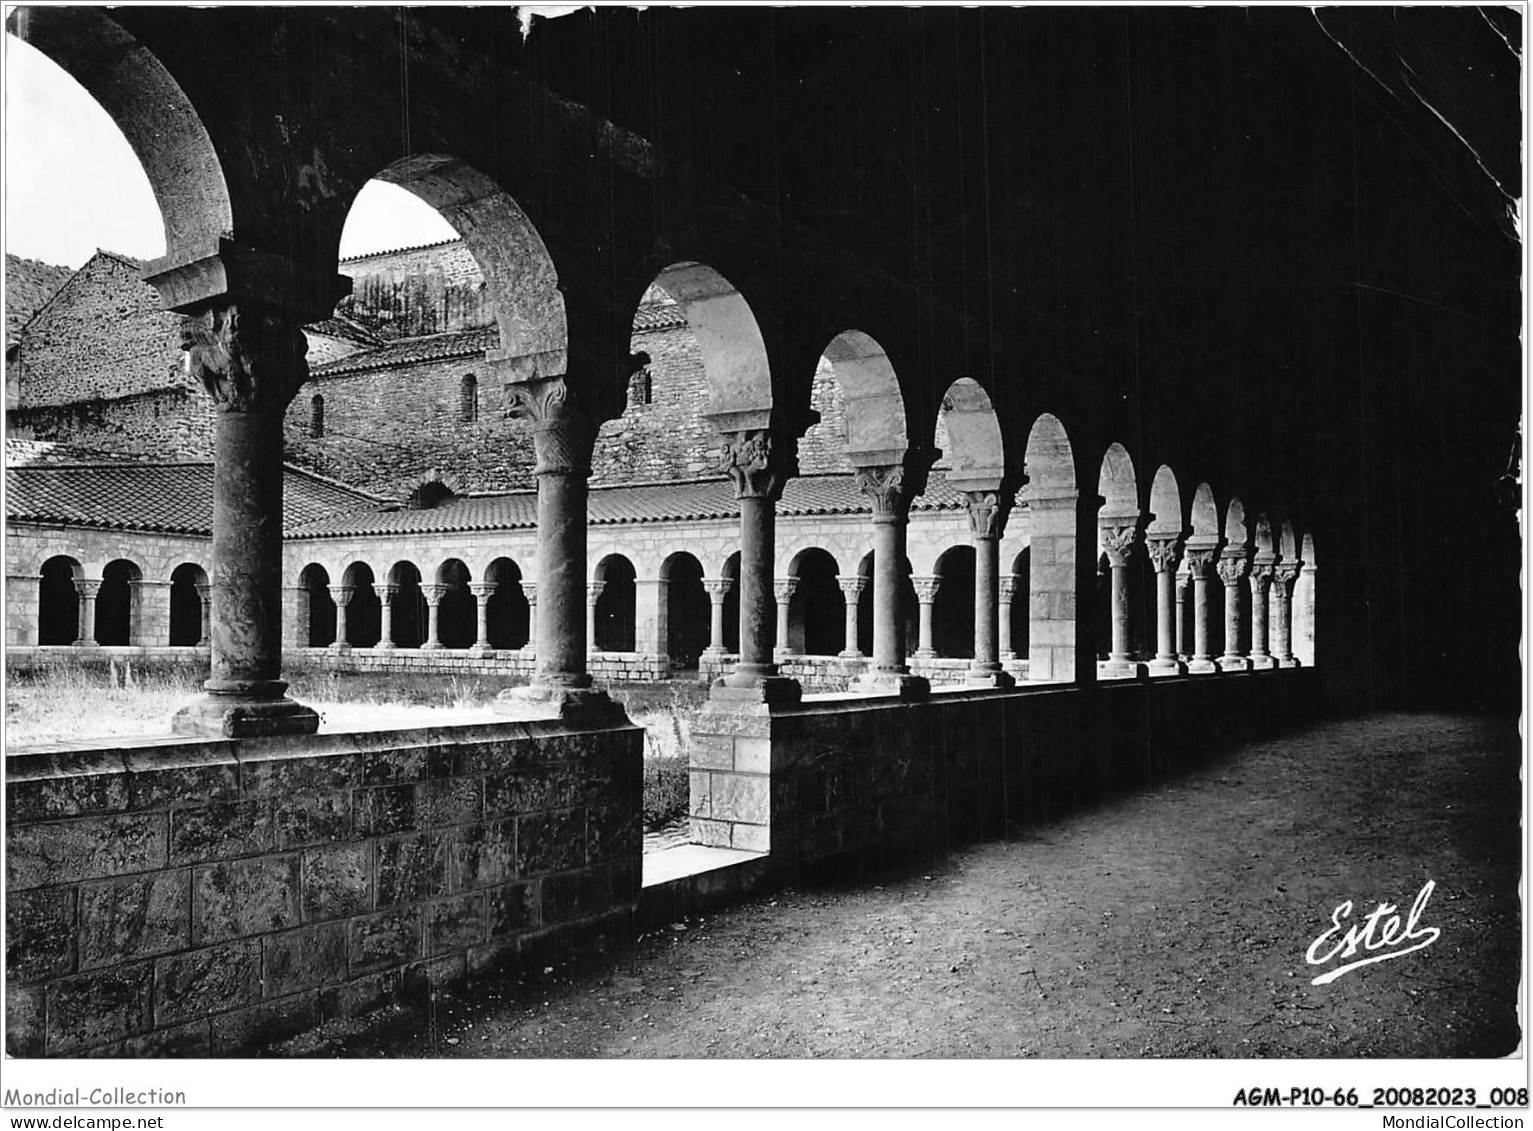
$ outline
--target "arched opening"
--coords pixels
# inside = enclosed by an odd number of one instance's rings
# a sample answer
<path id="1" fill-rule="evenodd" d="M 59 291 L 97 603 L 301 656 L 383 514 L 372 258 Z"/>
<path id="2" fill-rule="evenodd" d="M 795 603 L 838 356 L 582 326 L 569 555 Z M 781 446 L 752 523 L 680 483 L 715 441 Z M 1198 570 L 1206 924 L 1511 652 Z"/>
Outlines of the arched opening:
<path id="1" fill-rule="evenodd" d="M 499 557 L 492 561 L 486 571 L 485 577 L 494 587 L 486 601 L 487 638 L 492 648 L 509 650 L 523 648 L 529 643 L 530 605 L 523 588 L 521 568 L 511 558 Z"/>
<path id="2" fill-rule="evenodd" d="M 630 561 L 622 555 L 613 554 L 603 558 L 596 568 L 594 579 L 603 584 L 595 606 L 595 637 L 593 646 L 596 651 L 629 652 L 635 651 L 636 613 L 635 571 Z"/>
<path id="3" fill-rule="evenodd" d="M 310 438 L 319 440 L 325 436 L 324 398 L 322 395 L 316 394 L 310 400 Z"/>
<path id="4" fill-rule="evenodd" d="M 172 570 L 169 597 L 169 628 L 168 641 L 171 646 L 195 646 L 201 642 L 203 618 L 203 600 L 198 586 L 207 584 L 206 572 L 194 563 L 183 563 Z"/>
<path id="5" fill-rule="evenodd" d="M 465 564 L 457 559 L 448 559 L 436 571 L 436 583 L 446 588 L 441 595 L 438 610 L 438 640 L 444 648 L 465 649 L 474 645 L 477 634 L 477 607 L 475 598 L 468 588 L 471 578 L 470 572 Z"/>
<path id="6" fill-rule="evenodd" d="M 1245 655 L 1249 652 L 1250 606 L 1249 587 L 1245 579 L 1250 566 L 1233 588 L 1220 583 L 1222 599 L 1222 621 L 1226 626 L 1224 636 L 1225 653 Z M 1250 556 L 1252 533 L 1247 521 L 1246 508 L 1240 499 L 1232 498 L 1226 513 L 1224 535 L 1225 546 L 1220 556 Z M 1230 620 L 1233 605 L 1233 625 Z M 1231 627 L 1235 631 L 1231 639 Z"/>
<path id="7" fill-rule="evenodd" d="M 336 642 L 338 615 L 335 601 L 329 589 L 330 581 L 328 571 L 318 564 L 310 563 L 300 573 L 299 583 L 307 603 L 307 624 L 300 641 L 304 646 L 320 648 L 327 647 Z M 348 617 L 353 606 L 348 604 Z"/>
<path id="8" fill-rule="evenodd" d="M 708 414 L 772 409 L 772 391 L 766 347 L 751 306 L 733 284 L 713 268 L 697 262 L 679 262 L 662 270 L 651 285 L 680 308 L 696 343 L 708 384 Z"/>
<path id="9" fill-rule="evenodd" d="M 103 577 L 96 604 L 95 641 L 104 646 L 124 646 L 136 642 L 136 630 L 139 619 L 139 591 L 135 583 L 142 579 L 141 570 L 136 564 L 125 559 L 111 561 L 103 570 Z"/>
<path id="10" fill-rule="evenodd" d="M 1094 604 L 1093 632 L 1098 660 L 1112 660 L 1117 649 L 1113 638 L 1115 587 L 1114 570 L 1122 570 L 1122 608 L 1115 611 L 1123 618 L 1124 638 L 1121 644 L 1122 654 L 1108 670 L 1113 675 L 1133 670 L 1122 665 L 1143 658 L 1143 629 L 1146 621 L 1138 530 L 1141 518 L 1136 473 L 1132 459 L 1122 444 L 1115 442 L 1107 447 L 1099 471 L 1097 491 L 1103 502 L 1098 513 L 1098 600 Z M 1103 619 L 1102 595 L 1105 590 L 1106 611 Z"/>
<path id="11" fill-rule="evenodd" d="M 939 582 L 933 605 L 933 644 L 938 656 L 969 659 L 973 657 L 975 618 L 975 555 L 972 545 L 952 546 L 937 559 L 934 570 Z"/>
<path id="12" fill-rule="evenodd" d="M 799 653 L 816 656 L 834 656 L 845 647 L 845 602 L 839 586 L 839 567 L 834 558 L 824 549 L 808 548 L 797 554 L 789 564 L 789 576 L 798 580 L 789 603 L 789 647 Z"/>
<path id="13" fill-rule="evenodd" d="M 944 394 L 940 406 L 939 419 L 950 450 L 944 449 L 943 461 L 948 482 L 958 490 L 995 491 L 1005 474 L 1003 440 L 998 421 L 989 396 L 984 387 L 971 378 L 960 378 L 951 384 Z"/>
<path id="14" fill-rule="evenodd" d="M 1317 650 L 1317 571 L 1315 549 L 1311 534 L 1305 533 L 1299 555 L 1302 565 L 1295 586 L 1293 599 L 1294 637 L 1294 655 L 1304 666 L 1315 666 Z"/>
<path id="15" fill-rule="evenodd" d="M 363 562 L 353 562 L 344 570 L 342 583 L 351 588 L 346 620 L 346 642 L 356 648 L 375 647 L 381 640 L 382 600 L 375 586 L 375 576 L 369 565 Z"/>
<path id="16" fill-rule="evenodd" d="M 82 576 L 81 564 L 71 557 L 57 556 L 45 561 L 40 572 L 38 622 L 38 645 L 66 645 L 74 643 L 79 637 L 80 617 L 80 602 L 74 580 Z"/>
<path id="17" fill-rule="evenodd" d="M 1031 567 L 1031 548 L 1024 547 L 1016 556 L 1011 567 L 1011 575 L 1013 579 L 1013 598 L 1010 608 L 1011 649 L 1016 656 L 1024 658 L 1028 657 L 1029 641 L 1028 633 L 1029 625 L 1029 591 Z"/>
<path id="18" fill-rule="evenodd" d="M 1091 636 L 1094 655 L 1099 662 L 1105 662 L 1109 657 L 1111 646 L 1111 563 L 1106 552 L 1099 554 L 1095 571 L 1091 607 Z"/>
<path id="19" fill-rule="evenodd" d="M 1217 554 L 1220 543 L 1220 525 L 1215 497 L 1210 484 L 1203 482 L 1195 489 L 1190 514 L 1191 531 L 1187 540 L 1187 553 Z M 1209 565 L 1204 586 L 1207 606 L 1207 654 L 1215 657 L 1223 652 L 1223 614 L 1222 583 L 1214 567 Z M 1199 580 L 1190 570 L 1184 609 L 1184 636 L 1188 657 L 1198 654 L 1196 635 L 1196 605 Z"/>
<path id="20" fill-rule="evenodd" d="M 392 567 L 389 574 L 389 583 L 395 590 L 392 599 L 391 640 L 398 648 L 417 648 L 424 642 L 427 619 L 427 604 L 420 585 L 421 576 L 417 567 L 410 561 L 400 561 Z"/>
<path id="21" fill-rule="evenodd" d="M 711 611 L 711 603 L 703 584 L 703 568 L 695 556 L 684 551 L 671 554 L 662 565 L 661 576 L 664 581 L 667 606 L 666 633 L 666 649 L 672 668 L 686 670 L 698 667 L 698 658 L 709 643 Z"/>
<path id="22" fill-rule="evenodd" d="M 859 562 L 857 575 L 865 581 L 858 598 L 858 647 L 864 656 L 872 657 L 874 636 L 873 555 L 870 551 Z M 908 653 L 914 653 L 919 639 L 919 602 L 912 578 L 912 567 L 907 557 L 903 565 L 903 577 L 899 599 L 899 611 L 903 624 Z"/>
<path id="23" fill-rule="evenodd" d="M 811 407 L 819 413 L 819 422 L 809 428 L 799 442 L 798 459 L 805 472 L 849 471 L 854 466 L 889 465 L 901 462 L 909 443 L 904 397 L 894 369 L 883 347 L 867 333 L 851 328 L 837 335 L 823 351 L 811 394 Z"/>
<path id="24" fill-rule="evenodd" d="M 737 550 L 726 559 L 721 576 L 731 581 L 723 603 L 724 631 L 724 650 L 730 654 L 738 654 L 739 650 L 740 604 L 739 599 L 740 555 Z"/>
<path id="25" fill-rule="evenodd" d="M 1045 412 L 1038 417 L 1029 433 L 1024 458 L 1028 481 L 1022 497 L 1028 509 L 1031 562 L 1029 586 L 1029 679 L 1039 681 L 1070 681 L 1077 677 L 1076 573 L 1078 492 L 1073 452 L 1063 424 L 1054 415 Z M 1095 547 L 1083 547 L 1089 554 Z"/>
<path id="26" fill-rule="evenodd" d="M 464 423 L 475 423 L 478 419 L 478 384 L 476 376 L 472 373 L 464 375 L 460 383 L 460 400 L 459 409 L 460 421 Z"/>

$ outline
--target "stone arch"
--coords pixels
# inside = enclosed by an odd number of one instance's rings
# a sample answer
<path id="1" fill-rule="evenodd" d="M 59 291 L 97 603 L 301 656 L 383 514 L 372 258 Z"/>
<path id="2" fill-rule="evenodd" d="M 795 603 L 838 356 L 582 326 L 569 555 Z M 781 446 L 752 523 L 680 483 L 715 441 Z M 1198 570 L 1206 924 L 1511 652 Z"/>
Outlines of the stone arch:
<path id="1" fill-rule="evenodd" d="M 336 641 L 338 615 L 335 602 L 329 590 L 330 576 L 325 567 L 317 563 L 309 563 L 300 572 L 299 581 L 306 607 L 299 624 L 300 640 L 295 642 L 304 647 L 327 647 Z M 348 607 L 348 617 L 352 610 Z"/>
<path id="2" fill-rule="evenodd" d="M 140 591 L 135 584 L 143 579 L 143 572 L 137 564 L 129 559 L 119 558 L 108 563 L 103 569 L 101 586 L 97 596 L 94 638 L 102 646 L 123 646 L 139 643 L 139 625 L 142 612 L 140 604 Z"/>
<path id="3" fill-rule="evenodd" d="M 1127 653 L 1130 658 L 1143 658 L 1147 652 L 1145 629 L 1150 618 L 1147 610 L 1153 607 L 1153 590 L 1147 605 L 1145 583 L 1147 574 L 1143 546 L 1138 536 L 1141 513 L 1136 472 L 1132 458 L 1122 443 L 1112 442 L 1105 451 L 1099 471 L 1097 491 L 1103 501 L 1098 513 L 1098 566 L 1092 625 L 1098 660 L 1108 659 L 1112 653 L 1113 556 L 1126 536 L 1130 541 L 1121 552 L 1125 554 L 1124 598 L 1127 621 Z"/>
<path id="4" fill-rule="evenodd" d="M 840 408 L 845 420 L 847 453 L 853 466 L 888 465 L 899 463 L 908 447 L 908 426 L 903 394 L 890 359 L 882 346 L 869 335 L 859 330 L 849 329 L 838 334 L 823 351 L 840 392 Z"/>
<path id="5" fill-rule="evenodd" d="M 666 616 L 665 648 L 672 667 L 689 670 L 698 667 L 698 658 L 708 646 L 710 636 L 711 602 L 703 584 L 703 566 L 694 555 L 686 551 L 678 551 L 669 555 L 661 564 L 660 577 L 665 584 Z"/>
<path id="6" fill-rule="evenodd" d="M 1121 443 L 1113 442 L 1105 451 L 1099 472 L 1098 491 L 1104 501 L 1099 513 L 1105 522 L 1114 519 L 1125 520 L 1139 517 L 1138 487 L 1133 459 Z"/>
<path id="7" fill-rule="evenodd" d="M 1029 642 L 1029 590 L 1031 571 L 1031 547 L 1026 545 L 1014 556 L 1010 568 L 1010 575 L 1013 580 L 1013 598 L 1010 605 L 1011 652 L 1014 656 L 1027 657 Z M 1003 655 L 1003 660 L 1013 657 Z"/>
<path id="8" fill-rule="evenodd" d="M 1185 529 L 1180 490 L 1176 476 L 1169 466 L 1163 464 L 1158 468 L 1152 481 L 1150 496 L 1150 511 L 1153 517 L 1148 521 L 1147 532 L 1166 536 L 1183 534 Z"/>
<path id="9" fill-rule="evenodd" d="M 1000 426 L 989 396 L 984 387 L 972 378 L 963 377 L 954 381 L 943 395 L 940 404 L 939 415 L 952 450 L 944 452 L 948 482 L 960 490 L 996 490 L 1005 474 L 1004 445 Z"/>
<path id="10" fill-rule="evenodd" d="M 427 608 L 425 598 L 421 590 L 421 575 L 417 566 L 409 560 L 401 560 L 392 566 L 388 575 L 388 583 L 395 589 L 391 603 L 391 641 L 399 648 L 419 648 L 424 641 L 427 621 Z"/>
<path id="11" fill-rule="evenodd" d="M 187 95 L 161 62 L 101 8 L 36 6 L 17 9 L 8 19 L 8 29 L 60 65 L 100 104 L 121 131 L 142 166 L 163 218 L 167 261 L 180 262 L 217 253 L 220 241 L 235 229 L 227 181 L 208 131 Z"/>
<path id="12" fill-rule="evenodd" d="M 785 643 L 791 652 L 817 656 L 834 656 L 846 647 L 844 624 L 845 603 L 838 582 L 839 566 L 834 556 L 822 547 L 808 547 L 797 553 L 789 564 L 787 576 L 797 582 L 789 602 L 788 639 Z"/>
<path id="13" fill-rule="evenodd" d="M 83 577 L 83 570 L 79 561 L 72 557 L 61 555 L 48 558 L 40 568 L 38 622 L 38 645 L 70 645 L 80 638 L 80 601 L 75 582 Z"/>
<path id="14" fill-rule="evenodd" d="M 1036 419 L 1028 435 L 1024 458 L 1028 480 L 1022 495 L 1028 510 L 1031 553 L 1029 591 L 1029 679 L 1041 681 L 1066 681 L 1075 679 L 1077 665 L 1076 592 L 1077 515 L 1079 497 L 1073 450 L 1062 421 L 1047 411 Z"/>
<path id="15" fill-rule="evenodd" d="M 492 648 L 499 649 L 525 648 L 530 642 L 531 606 L 523 586 L 523 573 L 518 563 L 508 557 L 497 557 L 489 563 L 484 572 L 485 581 L 495 586 L 486 599 L 486 616 L 487 638 Z"/>
<path id="16" fill-rule="evenodd" d="M 196 563 L 186 562 L 175 567 L 170 574 L 168 642 L 171 646 L 193 646 L 203 643 L 203 593 L 208 584 L 207 572 Z"/>
<path id="17" fill-rule="evenodd" d="M 1256 554 L 1276 555 L 1277 545 L 1270 519 L 1266 512 L 1258 512 L 1252 539 L 1253 548 Z"/>
<path id="18" fill-rule="evenodd" d="M 323 394 L 314 394 L 310 401 L 310 411 L 309 434 L 311 439 L 322 439 L 325 434 L 325 400 Z"/>
<path id="19" fill-rule="evenodd" d="M 933 646 L 938 656 L 969 659 L 973 657 L 975 614 L 975 552 L 971 545 L 955 545 L 944 551 L 938 558 L 933 568 L 939 585 L 933 603 Z"/>
<path id="20" fill-rule="evenodd" d="M 760 414 L 748 424 L 764 428 L 773 400 L 768 354 L 757 320 L 744 296 L 716 270 L 701 263 L 686 261 L 673 264 L 659 273 L 652 284 L 681 308 L 703 361 L 709 387 L 708 416 L 735 413 Z"/>
<path id="21" fill-rule="evenodd" d="M 1295 530 L 1291 520 L 1285 519 L 1280 525 L 1278 534 L 1277 551 L 1282 561 L 1291 563 L 1301 560 L 1299 553 Z"/>
<path id="22" fill-rule="evenodd" d="M 1189 543 L 1196 541 L 1210 545 L 1217 544 L 1221 536 L 1221 528 L 1218 515 L 1218 509 L 1214 493 L 1208 483 L 1202 482 L 1195 490 L 1190 513 L 1190 528 Z"/>
<path id="23" fill-rule="evenodd" d="M 381 640 L 382 599 L 376 588 L 374 572 L 369 564 L 360 561 L 349 564 L 342 572 L 342 584 L 352 589 L 347 609 L 345 642 L 355 647 L 375 647 Z"/>
<path id="24" fill-rule="evenodd" d="M 1226 510 L 1222 533 L 1226 548 L 1232 550 L 1248 548 L 1252 537 L 1247 520 L 1246 508 L 1239 498 L 1232 497 Z"/>
<path id="25" fill-rule="evenodd" d="M 864 582 L 858 601 L 858 647 L 864 656 L 872 656 L 874 635 L 873 554 L 870 550 L 859 560 L 858 575 Z M 919 604 L 912 579 L 913 571 L 908 556 L 903 563 L 898 609 L 905 626 L 905 639 L 911 643 L 909 651 L 913 654 L 919 633 Z"/>
<path id="26" fill-rule="evenodd" d="M 611 553 L 602 558 L 596 565 L 593 577 L 602 587 L 595 604 L 592 646 L 593 651 L 634 652 L 636 644 L 636 571 L 630 559 L 623 554 Z"/>
<path id="27" fill-rule="evenodd" d="M 434 583 L 445 588 L 439 599 L 437 615 L 437 639 L 444 648 L 465 649 L 472 647 L 477 635 L 477 611 L 475 598 L 468 588 L 473 576 L 466 564 L 458 558 L 448 558 L 435 571 Z"/>

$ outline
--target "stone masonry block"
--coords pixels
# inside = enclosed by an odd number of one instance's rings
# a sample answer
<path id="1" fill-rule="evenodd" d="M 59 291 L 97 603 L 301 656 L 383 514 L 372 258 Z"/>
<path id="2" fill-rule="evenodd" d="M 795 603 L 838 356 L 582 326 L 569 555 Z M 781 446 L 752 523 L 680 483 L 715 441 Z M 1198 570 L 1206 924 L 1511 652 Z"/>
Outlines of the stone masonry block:
<path id="1" fill-rule="evenodd" d="M 151 967 L 149 963 L 138 963 L 62 979 L 47 985 L 46 1046 L 49 1055 L 66 1054 L 147 1031 L 151 1026 Z"/>
<path id="2" fill-rule="evenodd" d="M 80 775 L 52 776 L 29 780 L 8 780 L 5 786 L 7 817 L 11 823 L 118 812 L 127 808 L 129 800 L 128 776 L 121 772 Z"/>
<path id="3" fill-rule="evenodd" d="M 180 765 L 168 762 L 163 749 L 139 753 L 130 752 L 126 759 L 129 770 L 130 808 L 137 810 L 161 809 L 176 804 L 197 804 L 236 799 L 239 795 L 239 764 L 225 754 L 206 754 L 189 758 Z"/>
<path id="4" fill-rule="evenodd" d="M 343 792 L 362 782 L 362 755 L 354 753 L 296 756 L 283 756 L 281 752 L 263 752 L 242 756 L 241 765 L 242 795 L 248 797 L 291 797 Z"/>
<path id="5" fill-rule="evenodd" d="M 516 848 L 517 858 L 517 874 L 525 876 L 550 871 L 569 869 L 584 864 L 586 851 L 584 810 L 576 809 L 551 813 L 534 814 L 517 818 Z"/>
<path id="6" fill-rule="evenodd" d="M 420 826 L 425 827 L 462 824 L 479 821 L 483 812 L 483 779 L 478 777 L 453 777 L 428 781 L 421 787 Z"/>
<path id="7" fill-rule="evenodd" d="M 26 888 L 150 870 L 165 866 L 168 847 L 168 817 L 162 813 L 83 818 L 40 824 L 15 824 L 8 827 L 7 864 L 9 892 Z"/>
<path id="8" fill-rule="evenodd" d="M 638 806 L 630 804 L 587 809 L 587 860 L 593 863 L 642 854 L 642 814 Z"/>
<path id="9" fill-rule="evenodd" d="M 771 739 L 763 737 L 739 736 L 734 743 L 734 763 L 732 768 L 737 771 L 764 774 L 769 773 L 772 768 L 773 743 Z"/>
<path id="10" fill-rule="evenodd" d="M 198 945 L 293 927 L 299 923 L 300 857 L 294 853 L 200 866 L 195 870 L 193 880 L 193 942 Z"/>
<path id="11" fill-rule="evenodd" d="M 422 913 L 420 907 L 404 907 L 348 921 L 350 970 L 355 974 L 392 966 L 401 966 L 420 957 L 422 942 Z"/>
<path id="12" fill-rule="evenodd" d="M 275 799 L 273 803 L 276 847 L 282 849 L 309 844 L 343 841 L 351 835 L 351 795 L 345 791 L 315 795 L 305 795 Z"/>
<path id="13" fill-rule="evenodd" d="M 5 969 L 7 984 L 13 991 L 21 984 L 72 973 L 75 967 L 76 890 L 72 887 L 49 887 L 8 893 L 5 901 L 6 937 Z"/>
<path id="14" fill-rule="evenodd" d="M 456 891 L 503 883 L 516 875 L 516 822 L 512 820 L 490 821 L 453 830 L 451 834 L 448 883 L 450 890 Z"/>
<path id="15" fill-rule="evenodd" d="M 219 802 L 203 807 L 172 809 L 170 819 L 170 860 L 172 864 L 197 863 L 242 856 L 257 855 L 271 850 L 275 839 L 270 802 L 264 801 Z"/>
<path id="16" fill-rule="evenodd" d="M 43 985 L 22 986 L 7 982 L 5 1014 L 6 1054 L 15 1057 L 41 1057 L 45 1050 L 45 1011 L 46 989 Z"/>
<path id="17" fill-rule="evenodd" d="M 691 821 L 692 842 L 712 847 L 732 847 L 732 839 L 731 826 L 729 822 L 693 817 Z"/>
<path id="18" fill-rule="evenodd" d="M 255 1002 L 261 997 L 261 944 L 259 940 L 247 939 L 160 958 L 154 964 L 155 1024 L 162 1026 L 206 1016 Z"/>
<path id="19" fill-rule="evenodd" d="M 487 936 L 487 898 L 483 891 L 428 904 L 425 909 L 425 950 L 428 955 L 436 955 L 451 950 L 459 950 L 484 942 Z"/>
<path id="20" fill-rule="evenodd" d="M 353 795 L 354 813 L 354 824 L 356 835 L 364 837 L 385 835 L 412 830 L 419 827 L 419 787 L 413 783 L 354 791 Z"/>
<path id="21" fill-rule="evenodd" d="M 689 766 L 694 769 L 721 769 L 728 770 L 734 768 L 734 750 L 736 741 L 733 736 L 724 734 L 698 734 L 694 729 L 688 745 L 688 754 Z"/>
<path id="22" fill-rule="evenodd" d="M 374 870 L 376 901 L 378 908 L 413 902 L 447 893 L 448 838 L 440 832 L 429 832 L 376 841 Z"/>
<path id="23" fill-rule="evenodd" d="M 538 896 L 536 883 L 510 883 L 490 892 L 487 913 L 489 935 L 493 938 L 504 936 L 538 926 Z"/>
<path id="24" fill-rule="evenodd" d="M 710 786 L 712 775 L 707 772 L 690 771 L 689 776 L 689 814 L 694 817 L 711 817 Z"/>
<path id="25" fill-rule="evenodd" d="M 207 1057 L 210 1051 L 209 1026 L 207 1020 L 198 1020 L 166 1029 L 153 1031 L 110 1044 L 95 1047 L 80 1053 L 83 1057 L 120 1059 L 181 1058 Z"/>
<path id="26" fill-rule="evenodd" d="M 275 1000 L 264 1001 L 212 1017 L 210 1024 L 211 1054 L 219 1056 L 229 1055 L 295 1036 L 315 1027 L 322 1020 L 320 991 L 310 990 Z"/>
<path id="27" fill-rule="evenodd" d="M 768 824 L 770 820 L 769 793 L 770 779 L 763 775 L 715 772 L 711 774 L 710 791 L 711 818 L 719 820 L 742 821 L 759 824 Z"/>
<path id="28" fill-rule="evenodd" d="M 345 923 L 331 922 L 266 936 L 262 940 L 262 971 L 264 997 L 278 997 L 301 990 L 343 981 L 347 974 L 347 931 Z"/>
<path id="29" fill-rule="evenodd" d="M 731 847 L 745 851 L 766 853 L 770 851 L 770 830 L 767 826 L 742 823 L 731 825 Z"/>
<path id="30" fill-rule="evenodd" d="M 309 922 L 348 916 L 368 910 L 372 905 L 371 845 L 365 843 L 337 845 L 306 850 L 302 855 L 302 914 L 304 921 Z"/>
<path id="31" fill-rule="evenodd" d="M 80 894 L 79 957 L 81 970 L 178 950 L 190 945 L 191 921 L 191 870 L 182 869 L 171 872 L 81 885 Z"/>

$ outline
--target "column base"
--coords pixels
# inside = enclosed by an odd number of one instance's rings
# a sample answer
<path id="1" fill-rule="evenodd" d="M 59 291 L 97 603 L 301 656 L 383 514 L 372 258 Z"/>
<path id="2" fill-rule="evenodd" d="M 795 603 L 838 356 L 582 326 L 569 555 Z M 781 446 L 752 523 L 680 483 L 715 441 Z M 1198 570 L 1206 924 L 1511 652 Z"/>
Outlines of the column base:
<path id="1" fill-rule="evenodd" d="M 837 658 L 847 660 L 863 660 L 867 657 L 858 649 L 843 650 L 837 653 Z"/>
<path id="2" fill-rule="evenodd" d="M 938 654 L 934 649 L 927 648 L 923 649 L 918 649 L 911 654 L 911 659 L 933 659 L 938 658 Z"/>
<path id="3" fill-rule="evenodd" d="M 1251 662 L 1247 657 L 1238 655 L 1225 655 L 1219 659 L 1220 671 L 1229 672 L 1243 672 L 1251 670 Z"/>
<path id="4" fill-rule="evenodd" d="M 398 647 L 393 641 L 381 641 L 373 646 L 375 651 L 396 651 Z"/>
<path id="5" fill-rule="evenodd" d="M 91 648 L 97 648 L 101 647 L 98 641 L 91 639 L 78 639 L 70 645 L 74 647 Z"/>
<path id="6" fill-rule="evenodd" d="M 1149 663 L 1148 670 L 1151 677 L 1177 676 L 1186 674 L 1188 670 L 1188 665 L 1174 658 L 1156 658 Z"/>
<path id="7" fill-rule="evenodd" d="M 1000 651 L 998 658 L 1002 663 L 1017 660 L 1021 657 L 1013 650 L 1008 649 Z"/>
<path id="8" fill-rule="evenodd" d="M 472 645 L 466 650 L 469 655 L 476 658 L 488 658 L 493 656 L 496 650 L 487 642 L 480 641 Z"/>
<path id="9" fill-rule="evenodd" d="M 710 686 L 709 699 L 711 703 L 744 707 L 764 704 L 770 706 L 797 706 L 802 700 L 802 687 L 796 680 L 776 674 L 764 674 L 748 671 L 735 671 L 714 680 Z"/>
<path id="10" fill-rule="evenodd" d="M 1276 658 L 1276 666 L 1280 668 L 1297 668 L 1303 665 L 1297 658 L 1291 657 L 1286 658 Z"/>
<path id="11" fill-rule="evenodd" d="M 326 651 L 333 654 L 342 654 L 352 652 L 353 646 L 347 642 L 335 642 L 327 647 Z"/>
<path id="12" fill-rule="evenodd" d="M 774 663 L 796 658 L 801 654 L 782 648 L 774 648 L 773 657 Z"/>
<path id="13" fill-rule="evenodd" d="M 445 647 L 440 642 L 427 642 L 420 645 L 420 651 L 432 651 L 441 650 Z"/>
<path id="14" fill-rule="evenodd" d="M 1099 674 L 1108 678 L 1117 679 L 1140 679 L 1147 678 L 1147 669 L 1145 664 L 1135 661 L 1110 659 L 1099 664 Z"/>
<path id="15" fill-rule="evenodd" d="M 1014 687 L 1016 682 L 1012 675 L 997 667 L 995 668 L 970 668 L 965 675 L 965 685 L 974 688 L 994 688 L 1001 689 Z"/>
<path id="16" fill-rule="evenodd" d="M 857 677 L 849 684 L 849 690 L 863 695 L 894 696 L 909 700 L 921 700 L 930 696 L 930 683 L 926 678 L 907 673 L 874 670 Z"/>
<path id="17" fill-rule="evenodd" d="M 182 736 L 240 738 L 315 734 L 321 718 L 312 708 L 280 695 L 276 698 L 246 698 L 214 692 L 174 712 L 171 718 L 171 733 Z"/>
<path id="18" fill-rule="evenodd" d="M 1219 663 L 1212 659 L 1202 659 L 1194 658 L 1187 665 L 1188 674 L 1217 674 L 1222 670 Z"/>
<path id="19" fill-rule="evenodd" d="M 1277 661 L 1271 655 L 1254 655 L 1249 658 L 1249 665 L 1252 670 L 1270 670 L 1278 667 Z"/>
<path id="20" fill-rule="evenodd" d="M 495 714 L 516 717 L 554 717 L 566 722 L 605 726 L 620 725 L 628 721 L 622 705 L 610 697 L 605 690 L 591 687 L 552 685 L 535 683 L 527 686 L 506 689 L 497 695 L 490 707 Z"/>

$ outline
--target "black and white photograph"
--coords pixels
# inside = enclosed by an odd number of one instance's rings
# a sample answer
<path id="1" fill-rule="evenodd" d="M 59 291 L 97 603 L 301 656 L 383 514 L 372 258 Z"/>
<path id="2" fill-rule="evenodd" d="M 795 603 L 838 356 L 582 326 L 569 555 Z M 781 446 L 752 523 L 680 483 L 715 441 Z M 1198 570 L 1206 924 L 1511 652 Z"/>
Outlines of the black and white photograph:
<path id="1" fill-rule="evenodd" d="M 5 8 L 4 1112 L 157 1111 L 167 1127 L 215 1126 L 221 1107 L 418 1107 L 422 1079 L 485 1081 L 431 1094 L 443 1108 L 600 1105 L 1257 1108 L 1425 1111 L 1514 1128 L 1525 1115 L 1524 219 L 1524 6 L 106 6 L 37 4 Z M 596 1098 L 629 1060 L 677 1086 Z M 795 1065 L 846 1061 L 841 1085 L 798 1090 Z M 753 1088 L 707 1088 L 709 1063 Z M 939 1089 L 940 1070 L 992 1083 Z"/>

